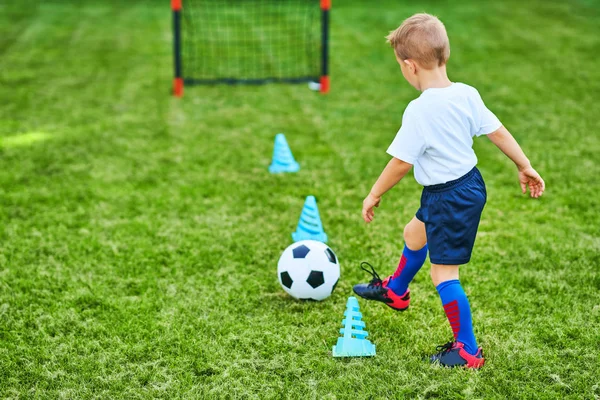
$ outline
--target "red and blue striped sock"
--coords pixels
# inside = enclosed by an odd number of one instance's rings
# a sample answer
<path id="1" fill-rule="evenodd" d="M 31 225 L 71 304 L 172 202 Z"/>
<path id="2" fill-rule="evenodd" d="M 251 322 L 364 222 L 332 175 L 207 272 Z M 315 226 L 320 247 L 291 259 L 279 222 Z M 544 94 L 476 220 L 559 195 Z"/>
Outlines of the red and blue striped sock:
<path id="1" fill-rule="evenodd" d="M 418 271 L 420 270 L 424 263 L 426 258 L 428 249 L 426 244 L 421 250 L 411 250 L 405 245 L 398 267 L 386 286 L 398 295 L 403 295 L 406 291 L 410 282 L 411 282 Z"/>
<path id="2" fill-rule="evenodd" d="M 472 320 L 470 306 L 466 295 L 459 281 L 460 280 L 451 280 L 440 283 L 436 288 L 440 297 L 447 317 L 452 329 L 455 340 L 463 343 L 467 352 L 472 355 L 476 354 L 478 349 L 475 337 L 473 331 Z"/>

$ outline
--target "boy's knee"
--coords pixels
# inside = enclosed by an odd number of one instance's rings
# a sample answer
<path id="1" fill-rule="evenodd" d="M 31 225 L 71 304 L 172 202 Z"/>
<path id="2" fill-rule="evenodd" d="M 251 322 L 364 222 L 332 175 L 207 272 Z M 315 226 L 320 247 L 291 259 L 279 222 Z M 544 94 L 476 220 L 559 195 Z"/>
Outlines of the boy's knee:
<path id="1" fill-rule="evenodd" d="M 459 265 L 445 265 L 431 264 L 430 274 L 433 284 L 437 287 L 441 283 L 450 280 L 459 279 Z"/>
<path id="2" fill-rule="evenodd" d="M 413 226 L 413 224 L 409 224 L 404 227 L 403 235 L 404 241 L 408 248 L 412 250 L 419 250 L 425 246 L 426 242 L 425 235 Z"/>
<path id="3" fill-rule="evenodd" d="M 405 242 L 409 242 L 412 239 L 411 234 L 410 224 L 407 224 L 404 228 L 403 233 L 403 237 Z"/>

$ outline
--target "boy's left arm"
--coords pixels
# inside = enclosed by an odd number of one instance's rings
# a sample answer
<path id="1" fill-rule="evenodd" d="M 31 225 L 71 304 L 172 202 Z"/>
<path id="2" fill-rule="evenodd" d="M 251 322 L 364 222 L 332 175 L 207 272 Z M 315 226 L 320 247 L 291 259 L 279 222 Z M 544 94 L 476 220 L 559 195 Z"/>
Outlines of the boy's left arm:
<path id="1" fill-rule="evenodd" d="M 362 216 L 366 223 L 368 223 L 372 221 L 374 217 L 374 207 L 378 207 L 381 199 L 381 196 L 394 186 L 410 171 L 412 164 L 403 161 L 397 158 L 393 157 L 389 162 L 372 188 L 368 196 L 364 199 L 363 204 Z"/>
<path id="2" fill-rule="evenodd" d="M 514 162 L 518 169 L 519 173 L 519 179 L 521 187 L 523 193 L 525 194 L 528 186 L 531 197 L 537 198 L 541 196 L 545 189 L 545 182 L 536 170 L 531 166 L 530 162 L 515 139 L 505 127 L 502 126 L 492 133 L 487 135 L 490 140 L 507 156 Z"/>

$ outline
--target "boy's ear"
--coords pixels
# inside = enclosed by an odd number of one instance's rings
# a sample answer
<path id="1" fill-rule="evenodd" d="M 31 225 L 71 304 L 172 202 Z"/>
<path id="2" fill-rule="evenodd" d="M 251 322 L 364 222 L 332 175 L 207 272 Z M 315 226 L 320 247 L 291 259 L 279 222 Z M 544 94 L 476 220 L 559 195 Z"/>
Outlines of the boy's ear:
<path id="1" fill-rule="evenodd" d="M 414 61 L 407 59 L 408 60 L 403 60 L 403 61 L 409 69 L 413 74 L 416 73 L 416 64 Z"/>

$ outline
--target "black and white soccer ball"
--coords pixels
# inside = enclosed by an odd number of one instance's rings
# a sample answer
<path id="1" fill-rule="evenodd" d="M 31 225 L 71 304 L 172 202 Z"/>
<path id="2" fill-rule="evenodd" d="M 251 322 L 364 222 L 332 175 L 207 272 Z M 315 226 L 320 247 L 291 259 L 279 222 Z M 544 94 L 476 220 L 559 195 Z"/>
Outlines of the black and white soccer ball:
<path id="1" fill-rule="evenodd" d="M 309 240 L 303 240 L 295 243 L 286 248 L 279 260 L 277 272 L 279 280 L 283 288 L 288 294 L 297 299 L 323 300 L 331 295 L 340 277 L 340 265 L 335 253 L 325 244 L 317 241 Z"/>

